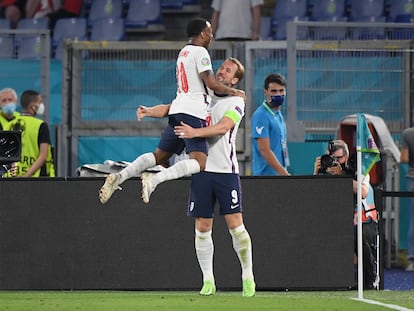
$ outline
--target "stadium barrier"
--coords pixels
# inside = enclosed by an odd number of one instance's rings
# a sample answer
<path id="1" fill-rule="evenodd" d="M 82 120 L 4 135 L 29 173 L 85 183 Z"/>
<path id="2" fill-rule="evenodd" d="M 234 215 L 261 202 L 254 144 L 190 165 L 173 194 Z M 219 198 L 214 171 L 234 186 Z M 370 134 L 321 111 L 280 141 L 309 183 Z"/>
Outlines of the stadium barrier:
<path id="1" fill-rule="evenodd" d="M 139 179 L 132 179 L 123 184 L 123 191 L 117 191 L 105 206 L 98 202 L 98 190 L 103 183 L 103 178 L 90 178 L 23 179 L 0 179 L 0 195 L 3 203 L 0 207 L 0 290 L 25 289 L 117 289 L 140 290 L 198 290 L 202 281 L 194 250 L 194 224 L 192 219 L 186 216 L 186 210 L 190 179 L 181 179 L 160 184 L 148 205 L 143 204 L 140 198 L 141 185 Z M 355 279 L 353 257 L 354 230 L 352 222 L 353 216 L 353 202 L 352 179 L 340 177 L 324 176 L 295 177 L 262 178 L 246 177 L 241 178 L 243 192 L 245 224 L 252 238 L 254 269 L 258 289 L 277 290 L 348 289 L 354 286 Z M 215 273 L 217 285 L 220 290 L 241 289 L 241 269 L 223 218 L 216 216 L 213 234 L 215 245 Z"/>

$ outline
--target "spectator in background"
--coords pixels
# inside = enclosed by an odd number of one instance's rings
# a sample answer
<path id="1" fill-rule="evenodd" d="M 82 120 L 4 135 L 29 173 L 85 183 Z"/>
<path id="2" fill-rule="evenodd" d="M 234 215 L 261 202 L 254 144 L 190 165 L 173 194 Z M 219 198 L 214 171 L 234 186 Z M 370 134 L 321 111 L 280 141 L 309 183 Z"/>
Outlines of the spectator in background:
<path id="1" fill-rule="evenodd" d="M 402 136 L 402 146 L 400 158 L 400 163 L 408 163 L 408 170 L 406 175 L 407 191 L 414 192 L 414 127 L 403 130 Z M 409 225 L 407 241 L 408 241 L 408 264 L 405 271 L 410 271 L 414 272 L 414 197 L 409 197 Z"/>
<path id="2" fill-rule="evenodd" d="M 27 0 L 26 9 L 26 16 L 30 18 L 49 18 L 49 27 L 53 30 L 55 26 L 57 20 L 63 18 L 75 18 L 80 17 L 82 8 L 82 0 L 65 0 L 61 1 L 57 0 Z"/>
<path id="3" fill-rule="evenodd" d="M 62 4 L 60 8 L 54 12 L 48 14 L 47 16 L 49 19 L 49 24 L 51 29 L 53 29 L 55 25 L 57 20 L 63 18 L 75 18 L 80 17 L 81 14 L 83 1 L 81 0 L 63 0 Z"/>
<path id="4" fill-rule="evenodd" d="M 17 25 L 19 20 L 25 17 L 25 10 L 26 0 L 1 0 L 0 5 L 0 18 L 4 18 L 10 21 L 11 25 L 12 28 L 16 28 Z"/>
<path id="5" fill-rule="evenodd" d="M 45 108 L 41 96 L 37 91 L 27 90 L 21 94 L 21 100 L 22 112 L 20 116 L 8 123 L 8 130 L 20 130 L 22 133 L 22 151 L 21 160 L 18 164 L 17 176 L 32 177 L 46 176 L 53 177 L 55 176 L 54 166 L 52 156 L 49 130 L 47 123 L 35 117 L 43 114 Z"/>
<path id="6" fill-rule="evenodd" d="M 17 111 L 16 113 L 17 104 L 18 100 L 17 95 L 14 89 L 10 88 L 6 88 L 1 90 L 0 91 L 0 130 L 4 130 L 9 122 L 20 115 Z"/>
<path id="7" fill-rule="evenodd" d="M 265 78 L 264 87 L 264 93 L 265 99 L 260 107 L 257 108 L 252 117 L 251 122 L 252 150 L 252 175 L 259 176 L 259 175 L 266 176 L 289 176 L 287 169 L 289 165 L 289 159 L 287 145 L 287 134 L 286 125 L 281 111 L 281 107 L 285 100 L 286 88 L 286 80 L 281 74 L 271 74 Z"/>
<path id="8" fill-rule="evenodd" d="M 49 14 L 59 9 L 61 5 L 61 1 L 59 0 L 27 0 L 25 9 L 27 18 L 44 18 Z"/>
<path id="9" fill-rule="evenodd" d="M 376 271 L 376 247 L 378 231 L 378 215 L 375 207 L 374 196 L 374 191 L 370 183 L 370 177 L 368 173 L 362 180 L 362 199 L 363 210 L 362 214 L 363 234 L 363 271 L 364 289 L 372 289 L 379 286 Z M 349 150 L 348 145 L 342 140 L 335 140 L 330 142 L 327 149 L 327 153 L 333 161 L 328 165 L 323 161 L 321 161 L 321 157 L 317 157 L 314 164 L 314 175 L 328 174 L 329 175 L 350 175 L 355 176 L 356 168 L 356 155 L 350 162 Z M 357 207 L 356 196 L 358 189 L 357 180 L 353 180 L 354 201 L 355 205 L 354 210 L 354 251 L 357 255 Z M 357 264 L 356 259 L 354 264 Z"/>
<path id="10" fill-rule="evenodd" d="M 260 40 L 261 10 L 261 5 L 263 4 L 263 0 L 213 0 L 212 4 L 213 12 L 211 20 L 213 32 L 216 40 L 231 40 L 235 41 L 246 40 Z"/>

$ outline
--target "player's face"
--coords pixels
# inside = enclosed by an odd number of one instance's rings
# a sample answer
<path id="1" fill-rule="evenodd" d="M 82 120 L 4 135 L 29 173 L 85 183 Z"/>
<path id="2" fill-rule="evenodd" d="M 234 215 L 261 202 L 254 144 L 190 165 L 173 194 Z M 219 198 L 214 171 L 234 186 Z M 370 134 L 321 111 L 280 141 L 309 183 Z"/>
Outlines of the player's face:
<path id="1" fill-rule="evenodd" d="M 238 79 L 234 77 L 236 73 L 238 68 L 236 64 L 230 61 L 225 61 L 218 69 L 216 73 L 216 80 L 219 81 L 228 86 L 232 86 L 236 84 L 238 81 Z"/>

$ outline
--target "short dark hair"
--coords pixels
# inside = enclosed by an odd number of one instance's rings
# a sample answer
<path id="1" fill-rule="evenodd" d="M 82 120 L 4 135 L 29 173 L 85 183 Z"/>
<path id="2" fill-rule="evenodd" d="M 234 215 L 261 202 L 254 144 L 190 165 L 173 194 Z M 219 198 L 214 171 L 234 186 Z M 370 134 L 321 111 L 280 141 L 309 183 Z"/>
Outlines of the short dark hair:
<path id="1" fill-rule="evenodd" d="M 276 83 L 281 85 L 282 86 L 286 87 L 286 80 L 284 76 L 280 74 L 271 74 L 267 76 L 264 82 L 264 88 L 267 89 L 268 89 L 270 83 Z"/>
<path id="2" fill-rule="evenodd" d="M 41 94 L 36 91 L 31 90 L 27 90 L 23 92 L 20 99 L 21 105 L 23 109 L 28 108 L 30 104 L 36 101 L 37 101 L 37 97 Z"/>
<path id="3" fill-rule="evenodd" d="M 195 37 L 199 35 L 208 25 L 207 24 L 207 20 L 203 18 L 195 18 L 191 20 L 190 20 L 187 26 L 187 33 L 188 37 Z"/>

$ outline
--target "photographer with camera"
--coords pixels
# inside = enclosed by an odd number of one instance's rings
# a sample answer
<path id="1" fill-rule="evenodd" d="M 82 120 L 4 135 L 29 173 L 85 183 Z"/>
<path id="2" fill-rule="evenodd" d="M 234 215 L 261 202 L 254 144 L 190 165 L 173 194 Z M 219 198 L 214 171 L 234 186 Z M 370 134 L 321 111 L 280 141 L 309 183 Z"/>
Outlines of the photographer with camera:
<path id="1" fill-rule="evenodd" d="M 364 210 L 362 214 L 363 232 L 363 269 L 364 289 L 374 289 L 377 283 L 376 272 L 376 243 L 378 232 L 378 216 L 375 207 L 373 188 L 370 184 L 370 177 L 368 173 L 362 180 L 362 202 Z M 314 165 L 314 175 L 349 175 L 354 177 L 353 183 L 354 199 L 354 225 L 355 229 L 354 250 L 357 255 L 357 208 L 356 197 L 357 191 L 356 168 L 356 157 L 350 157 L 348 145 L 342 140 L 334 140 L 329 143 L 326 154 L 316 158 Z M 357 264 L 356 257 L 353 263 Z"/>

